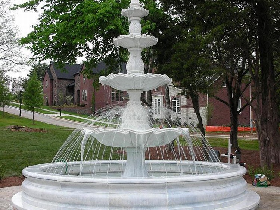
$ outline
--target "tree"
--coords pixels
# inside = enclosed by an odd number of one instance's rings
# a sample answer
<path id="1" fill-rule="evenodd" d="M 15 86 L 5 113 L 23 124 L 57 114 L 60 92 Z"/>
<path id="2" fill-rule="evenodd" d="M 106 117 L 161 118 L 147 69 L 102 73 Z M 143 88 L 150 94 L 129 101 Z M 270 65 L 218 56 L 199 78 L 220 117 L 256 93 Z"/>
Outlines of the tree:
<path id="1" fill-rule="evenodd" d="M 254 49 L 255 43 L 252 39 L 254 34 L 250 27 L 251 18 L 250 15 L 251 11 L 245 3 L 244 5 L 231 1 L 220 1 L 216 2 L 210 2 L 205 6 L 201 7 L 200 12 L 206 15 L 204 28 L 208 28 L 208 34 L 213 37 L 209 44 L 208 51 L 212 59 L 213 64 L 221 69 L 220 76 L 220 80 L 226 85 L 227 91 L 227 101 L 217 97 L 214 92 L 214 98 L 228 106 L 230 114 L 230 125 L 231 129 L 230 134 L 230 138 L 233 148 L 238 148 L 238 141 L 237 137 L 239 121 L 238 123 L 239 114 L 252 102 L 250 98 L 245 98 L 244 94 L 246 90 L 248 90 L 251 83 L 248 66 L 248 58 L 249 60 L 248 52 Z M 240 100 L 244 98 L 246 102 L 240 106 Z M 208 8 L 212 8 L 205 11 L 205 8 Z"/>
<path id="2" fill-rule="evenodd" d="M 280 143 L 279 120 L 279 115 L 277 114 L 278 106 L 277 108 L 276 90 L 277 84 L 275 80 L 276 76 L 274 54 L 279 55 L 279 37 L 274 35 L 278 33 L 280 5 L 279 1 L 272 1 L 260 0 L 251 3 L 254 9 L 257 21 L 258 49 L 258 54 L 260 62 L 260 69 L 257 65 L 254 69 L 253 61 L 250 64 L 250 68 L 253 79 L 256 85 L 257 99 L 257 104 L 254 108 L 257 119 L 257 123 L 258 135 L 260 143 L 260 149 L 261 165 L 264 166 L 266 165 L 270 167 L 274 164 L 280 164 Z"/>
<path id="3" fill-rule="evenodd" d="M 39 0 L 37 1 L 29 1 L 16 7 L 19 7 L 32 10 L 36 10 L 40 3 L 43 3 L 42 9 L 44 11 L 40 18 L 40 23 L 34 27 L 34 30 L 26 37 L 21 39 L 21 43 L 29 45 L 30 49 L 38 60 L 43 60 L 50 59 L 62 66 L 66 63 L 75 63 L 77 57 L 84 57 L 86 68 L 84 72 L 90 75 L 92 67 L 103 61 L 115 70 L 119 63 L 124 62 L 127 57 L 127 52 L 122 48 L 115 47 L 112 40 L 122 34 L 128 34 L 128 23 L 125 17 L 121 16 L 121 9 L 128 7 L 130 1 L 126 0 L 118 1 L 113 0 L 99 1 L 89 1 L 79 0 L 75 1 L 51 0 Z"/>
<path id="4" fill-rule="evenodd" d="M 38 63 L 34 63 L 31 65 L 31 69 L 28 75 L 29 78 L 35 71 L 36 73 L 38 78 L 36 78 L 40 81 L 43 81 L 45 74 L 46 70 L 48 67 L 49 66 L 45 63 L 44 63 L 36 62 Z"/>
<path id="5" fill-rule="evenodd" d="M 8 106 L 12 98 L 12 94 L 10 92 L 8 87 L 7 86 L 5 80 L 6 82 L 5 76 L 4 78 L 3 71 L 1 75 L 0 73 L 0 105 L 2 106 L 3 110 L 3 117 L 4 115 L 4 109 L 7 104 Z"/>
<path id="6" fill-rule="evenodd" d="M 10 1 L 6 0 L 1 0 L 0 3 L 0 61 L 1 71 L 5 72 L 14 71 L 17 64 L 23 64 L 23 60 L 22 55 L 20 51 L 20 46 L 18 42 L 17 33 L 17 29 L 14 24 L 14 18 L 9 13 Z"/>
<path id="7" fill-rule="evenodd" d="M 42 82 L 38 80 L 36 72 L 34 72 L 28 80 L 25 90 L 23 94 L 23 102 L 26 109 L 32 111 L 33 115 L 33 125 L 34 123 L 34 118 L 35 108 L 37 107 L 41 107 L 43 104 Z"/>
<path id="8" fill-rule="evenodd" d="M 230 1 L 221 0 L 215 1 L 203 1 L 195 0 L 189 1 L 184 4 L 180 1 L 162 0 L 163 4 L 169 6 L 166 8 L 177 8 L 170 12 L 181 20 L 189 19 L 193 22 L 193 26 L 201 28 L 204 34 L 212 34 L 214 38 L 210 46 L 212 53 L 213 61 L 218 65 L 226 67 L 225 69 L 235 71 L 241 69 L 241 75 L 247 76 L 246 71 L 250 72 L 252 82 L 255 90 L 254 95 L 256 99 L 255 105 L 248 100 L 255 113 L 260 144 L 261 161 L 261 165 L 273 166 L 271 164 L 280 164 L 280 150 L 279 117 L 277 113 L 278 108 L 277 106 L 276 91 L 279 81 L 275 80 L 280 78 L 276 73 L 275 67 L 277 63 L 275 57 L 279 59 L 280 50 L 279 41 L 280 2 L 276 0 L 256 0 L 258 1 L 250 0 L 244 1 L 240 0 Z M 230 87 L 234 87 L 239 78 L 237 74 L 228 71 L 225 78 L 229 86 L 229 92 L 239 93 L 228 99 L 232 101 L 233 106 L 232 111 L 236 106 L 236 101 L 242 90 L 238 88 L 231 92 Z M 226 55 L 221 58 L 217 58 L 216 55 Z M 234 77 L 238 79 L 232 83 Z M 192 28 L 188 24 L 187 28 Z M 220 51 L 222 53 L 216 54 Z"/>
<path id="9" fill-rule="evenodd" d="M 184 94 L 192 98 L 193 105 L 198 121 L 198 127 L 205 136 L 205 131 L 200 112 L 199 97 L 199 93 L 207 93 L 208 89 L 212 82 L 213 78 L 217 78 L 217 72 L 214 66 L 212 66 L 210 60 L 208 56 L 204 50 L 206 42 L 204 37 L 198 34 L 194 31 L 190 32 L 189 31 L 173 46 L 172 51 L 173 51 L 168 62 L 162 66 L 162 70 L 170 75 L 174 81 L 179 86 L 184 88 Z"/>

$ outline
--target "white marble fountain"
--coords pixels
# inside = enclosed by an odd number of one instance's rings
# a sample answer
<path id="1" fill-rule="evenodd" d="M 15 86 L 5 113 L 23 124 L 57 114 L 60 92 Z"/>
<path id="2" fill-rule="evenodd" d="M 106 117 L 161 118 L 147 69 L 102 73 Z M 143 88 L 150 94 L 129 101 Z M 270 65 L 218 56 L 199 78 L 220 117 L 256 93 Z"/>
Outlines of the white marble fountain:
<path id="1" fill-rule="evenodd" d="M 131 0 L 130 7 L 122 11 L 122 15 L 128 17 L 130 23 L 129 35 L 122 35 L 114 40 L 114 45 L 129 49 L 130 55 L 127 65 L 127 74 L 111 74 L 106 77 L 100 77 L 101 84 L 110 86 L 118 90 L 127 91 L 129 95 L 129 102 L 121 114 L 121 122 L 117 128 L 86 126 L 73 132 L 58 152 L 52 163 L 31 166 L 24 169 L 23 174 L 26 178 L 22 185 L 22 191 L 15 195 L 12 200 L 15 209 L 21 210 L 74 210 L 107 209 L 190 209 L 196 210 L 205 209 L 225 209 L 236 210 L 255 209 L 259 202 L 259 196 L 255 193 L 247 190 L 246 183 L 242 176 L 246 172 L 245 168 L 238 165 L 221 163 L 204 137 L 196 139 L 189 128 L 152 128 L 149 122 L 149 115 L 146 108 L 141 105 L 140 98 L 141 93 L 170 83 L 171 79 L 167 75 L 153 74 L 144 74 L 144 64 L 141 57 L 142 49 L 157 44 L 156 37 L 141 34 L 141 18 L 148 15 L 148 11 L 143 8 L 138 0 Z M 166 145 L 175 140 L 173 152 L 168 151 Z M 108 159 L 103 158 L 107 150 L 111 151 Z M 152 149 L 158 158 L 150 158 Z M 120 153 L 120 158 L 112 158 L 116 153 Z"/>

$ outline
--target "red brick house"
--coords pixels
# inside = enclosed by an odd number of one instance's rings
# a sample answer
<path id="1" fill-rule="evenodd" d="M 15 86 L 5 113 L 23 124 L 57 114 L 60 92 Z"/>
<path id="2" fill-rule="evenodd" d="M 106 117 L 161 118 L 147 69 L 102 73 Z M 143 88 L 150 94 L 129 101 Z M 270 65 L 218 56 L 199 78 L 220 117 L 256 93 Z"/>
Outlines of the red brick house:
<path id="1" fill-rule="evenodd" d="M 78 64 L 70 65 L 66 64 L 63 71 L 58 68 L 54 63 L 50 63 L 49 67 L 46 71 L 43 83 L 44 103 L 51 106 L 62 105 L 69 105 L 63 108 L 71 109 L 73 111 L 79 110 L 80 113 L 85 113 L 90 114 L 99 109 L 119 104 L 124 105 L 127 99 L 127 94 L 121 91 L 115 90 L 108 86 L 104 86 L 100 85 L 98 89 L 94 89 L 93 85 L 93 79 L 89 79 L 83 76 L 82 72 L 84 67 Z M 213 98 L 209 98 L 208 95 L 200 95 L 200 110 L 203 120 L 204 125 L 230 125 L 230 115 L 229 108 L 221 102 Z M 171 85 L 169 85 L 169 94 L 170 106 L 174 113 L 173 118 L 178 118 L 183 122 L 192 123 L 197 124 L 197 119 L 193 107 L 191 99 L 181 95 L 182 90 Z M 166 104 L 165 87 L 159 87 L 152 91 L 152 105 L 154 118 L 161 119 L 165 117 L 164 109 L 161 108 L 167 105 Z M 249 106 L 239 115 L 239 124 L 249 126 L 252 118 L 250 107 Z M 226 87 L 223 87 L 218 91 L 217 96 L 227 101 L 227 94 Z M 93 73 L 96 74 L 106 68 L 105 63 L 99 63 L 96 68 L 92 69 Z M 248 88 L 244 94 L 246 98 L 250 98 L 250 89 Z M 243 99 L 240 99 L 240 106 L 244 103 Z M 122 65 L 122 71 L 125 71 L 125 65 Z"/>
<path id="2" fill-rule="evenodd" d="M 93 84 L 93 79 L 89 79 L 82 75 L 82 71 L 84 70 L 84 66 L 77 64 L 72 65 L 66 64 L 63 69 L 58 68 L 54 63 L 50 63 L 49 67 L 46 71 L 44 78 L 43 83 L 44 105 L 55 106 L 69 105 L 62 108 L 71 111 L 75 111 L 81 113 L 90 114 L 99 109 L 107 106 L 111 106 L 115 104 L 124 104 L 124 93 L 120 91 L 116 91 L 110 87 L 100 85 L 98 89 L 94 89 Z M 97 67 L 92 69 L 94 75 L 99 73 L 106 68 L 105 63 L 101 63 L 96 66 Z M 125 65 L 122 65 L 123 71 L 125 71 Z"/>
<path id="3" fill-rule="evenodd" d="M 72 98 L 71 98 L 74 94 L 74 74 L 82 70 L 82 66 L 78 64 L 72 65 L 67 64 L 65 65 L 63 70 L 59 69 L 55 64 L 51 62 L 48 69 L 46 69 L 45 75 L 43 81 L 43 83 L 44 105 L 55 106 L 59 105 L 66 104 L 66 99 L 69 98 L 69 103 L 73 102 Z"/>

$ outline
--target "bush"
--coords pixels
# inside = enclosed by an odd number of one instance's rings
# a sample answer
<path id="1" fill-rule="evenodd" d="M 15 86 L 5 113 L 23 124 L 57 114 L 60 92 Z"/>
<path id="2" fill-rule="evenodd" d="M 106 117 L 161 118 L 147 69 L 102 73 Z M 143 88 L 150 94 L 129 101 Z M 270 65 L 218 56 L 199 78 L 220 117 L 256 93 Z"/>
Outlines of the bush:
<path id="1" fill-rule="evenodd" d="M 266 166 L 262 167 L 257 167 L 259 168 L 249 167 L 248 170 L 248 174 L 254 178 L 255 174 L 262 174 L 267 175 L 265 176 L 269 179 L 267 180 L 272 180 L 274 177 L 274 173 L 273 169 Z"/>

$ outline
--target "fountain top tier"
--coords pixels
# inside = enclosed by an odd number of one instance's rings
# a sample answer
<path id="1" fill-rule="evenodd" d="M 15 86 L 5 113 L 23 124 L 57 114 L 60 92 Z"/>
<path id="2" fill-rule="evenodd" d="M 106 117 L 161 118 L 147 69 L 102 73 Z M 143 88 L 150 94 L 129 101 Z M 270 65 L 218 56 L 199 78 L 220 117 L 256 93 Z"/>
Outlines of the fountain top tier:
<path id="1" fill-rule="evenodd" d="M 158 42 L 158 39 L 151 35 L 141 34 L 142 27 L 141 26 L 141 19 L 149 14 L 148 10 L 144 9 L 140 4 L 138 0 L 132 0 L 128 9 L 122 9 L 122 15 L 128 17 L 129 23 L 129 35 L 121 35 L 113 40 L 114 44 L 120 47 L 127 48 L 129 52 L 129 59 L 126 66 L 127 74 L 111 74 L 106 77 L 100 77 L 99 82 L 104 85 L 108 85 L 116 89 L 124 91 L 131 90 L 139 90 L 146 91 L 154 89 L 160 86 L 165 85 L 171 83 L 171 79 L 165 75 L 153 74 L 144 74 L 144 63 L 141 57 L 141 53 L 144 48 L 150 47 L 154 45 Z"/>

